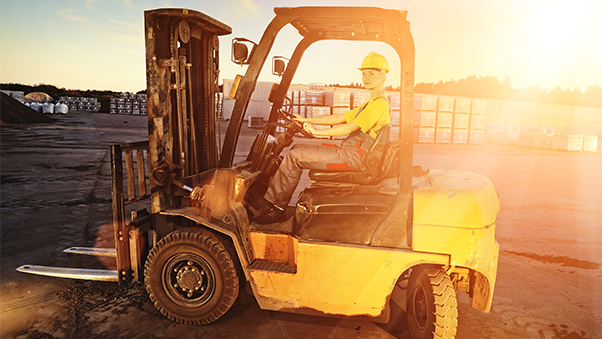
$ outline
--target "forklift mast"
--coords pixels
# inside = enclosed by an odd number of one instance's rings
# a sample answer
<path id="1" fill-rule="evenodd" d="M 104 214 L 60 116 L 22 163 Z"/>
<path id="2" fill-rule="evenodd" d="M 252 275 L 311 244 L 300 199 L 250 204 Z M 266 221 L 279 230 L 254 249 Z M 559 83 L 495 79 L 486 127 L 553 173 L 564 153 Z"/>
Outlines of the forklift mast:
<path id="1" fill-rule="evenodd" d="M 152 214 L 167 208 L 177 207 L 178 202 L 168 193 L 170 177 L 188 177 L 218 167 L 218 154 L 216 125 L 219 121 L 217 106 L 219 89 L 219 43 L 218 36 L 232 33 L 230 27 L 202 13 L 186 9 L 158 9 L 145 12 L 145 26 L 149 145 L 149 174 L 151 178 L 152 202 Z M 154 189 L 162 185 L 167 189 Z"/>

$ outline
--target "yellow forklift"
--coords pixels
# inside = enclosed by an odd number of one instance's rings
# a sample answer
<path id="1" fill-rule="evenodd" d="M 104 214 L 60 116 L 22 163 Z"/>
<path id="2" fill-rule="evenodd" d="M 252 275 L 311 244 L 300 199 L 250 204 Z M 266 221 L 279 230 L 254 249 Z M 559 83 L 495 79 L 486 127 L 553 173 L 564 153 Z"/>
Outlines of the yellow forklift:
<path id="1" fill-rule="evenodd" d="M 148 129 L 148 141 L 112 146 L 112 188 L 115 249 L 73 247 L 66 252 L 116 257 L 116 270 L 77 269 L 24 265 L 17 269 L 22 272 L 69 278 L 114 281 L 120 284 L 144 283 L 152 302 L 166 317 L 178 323 L 207 325 L 223 316 L 235 302 L 242 284 L 249 286 L 261 309 L 311 315 L 360 318 L 380 323 L 389 323 L 393 305 L 401 303 L 407 314 L 409 330 L 414 338 L 454 338 L 457 327 L 456 291 L 468 291 L 475 309 L 489 313 L 496 279 L 499 247 L 495 239 L 495 220 L 500 207 L 497 193 L 489 179 L 474 173 L 431 169 L 427 171 L 413 165 L 414 46 L 406 11 L 366 7 L 300 7 L 274 9 L 275 15 L 258 44 L 243 38 L 233 39 L 231 61 L 248 67 L 233 91 L 235 102 L 221 150 L 219 136 L 219 36 L 232 33 L 230 27 L 202 13 L 186 9 L 158 9 L 145 12 Z M 305 189 L 284 222 L 262 225 L 253 222 L 252 200 L 262 195 L 281 160 L 281 153 L 297 137 L 310 137 L 292 117 L 287 93 L 305 50 L 314 43 L 327 40 L 380 41 L 395 49 L 401 65 L 399 140 L 389 140 L 388 128 L 379 134 L 365 158 L 361 172 L 310 172 L 311 185 Z M 290 24 L 302 37 L 290 57 L 273 59 L 273 72 L 282 78 L 270 93 L 271 110 L 266 125 L 255 140 L 245 160 L 235 164 L 234 157 L 244 117 L 260 73 L 281 29 Z M 200 186 L 200 200 L 191 201 L 189 192 Z"/>

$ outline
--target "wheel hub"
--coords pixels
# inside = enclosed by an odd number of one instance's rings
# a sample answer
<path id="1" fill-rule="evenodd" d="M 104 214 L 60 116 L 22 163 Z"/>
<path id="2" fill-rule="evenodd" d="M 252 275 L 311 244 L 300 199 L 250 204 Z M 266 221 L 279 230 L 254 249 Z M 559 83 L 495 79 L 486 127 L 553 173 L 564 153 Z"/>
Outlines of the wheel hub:
<path id="1" fill-rule="evenodd" d="M 202 257 L 187 253 L 176 255 L 170 259 L 163 274 L 164 284 L 168 296 L 176 303 L 182 306 L 189 307 L 197 307 L 202 305 L 210 299 L 214 292 L 215 288 L 215 276 L 209 264 Z"/>
<path id="2" fill-rule="evenodd" d="M 202 293 L 205 289 L 205 286 L 203 286 L 203 276 L 207 276 L 206 275 L 202 268 L 198 268 L 190 260 L 186 265 L 177 270 L 176 280 L 178 287 L 189 294 L 200 290 Z"/>
<path id="3" fill-rule="evenodd" d="M 424 329 L 426 326 L 428 315 L 428 310 L 426 297 L 425 292 L 422 288 L 418 288 L 414 293 L 413 302 L 414 317 L 420 329 Z"/>

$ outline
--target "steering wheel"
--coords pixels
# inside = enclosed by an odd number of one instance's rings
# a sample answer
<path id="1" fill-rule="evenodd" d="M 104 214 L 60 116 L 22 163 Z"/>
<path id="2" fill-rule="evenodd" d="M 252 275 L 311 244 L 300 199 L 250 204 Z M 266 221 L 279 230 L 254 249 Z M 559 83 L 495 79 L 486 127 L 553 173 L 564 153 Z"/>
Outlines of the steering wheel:
<path id="1" fill-rule="evenodd" d="M 289 128 L 291 128 L 295 131 L 300 133 L 304 136 L 310 138 L 314 138 L 316 137 L 312 134 L 306 131 L 303 127 L 303 123 L 300 122 L 294 119 L 294 115 L 291 113 L 281 108 L 277 111 L 280 116 L 289 126 Z"/>

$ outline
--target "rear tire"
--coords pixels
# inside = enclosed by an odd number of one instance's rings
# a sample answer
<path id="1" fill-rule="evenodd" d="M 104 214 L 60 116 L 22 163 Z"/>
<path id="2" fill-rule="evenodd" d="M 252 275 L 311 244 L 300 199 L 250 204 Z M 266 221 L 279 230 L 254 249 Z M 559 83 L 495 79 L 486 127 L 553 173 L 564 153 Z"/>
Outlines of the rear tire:
<path id="1" fill-rule="evenodd" d="M 145 267 L 145 279 L 146 289 L 152 302 L 159 311 L 169 319 L 178 323 L 201 325 L 206 325 L 217 320 L 228 311 L 237 299 L 239 291 L 239 281 L 234 263 L 223 243 L 219 241 L 217 237 L 207 230 L 195 229 L 183 229 L 172 232 L 158 242 L 149 255 Z"/>
<path id="2" fill-rule="evenodd" d="M 458 316 L 456 295 L 451 281 L 447 273 L 443 269 L 430 267 L 415 270 L 410 277 L 407 294 L 408 326 L 413 339 L 454 338 L 457 330 L 457 314 Z"/>

